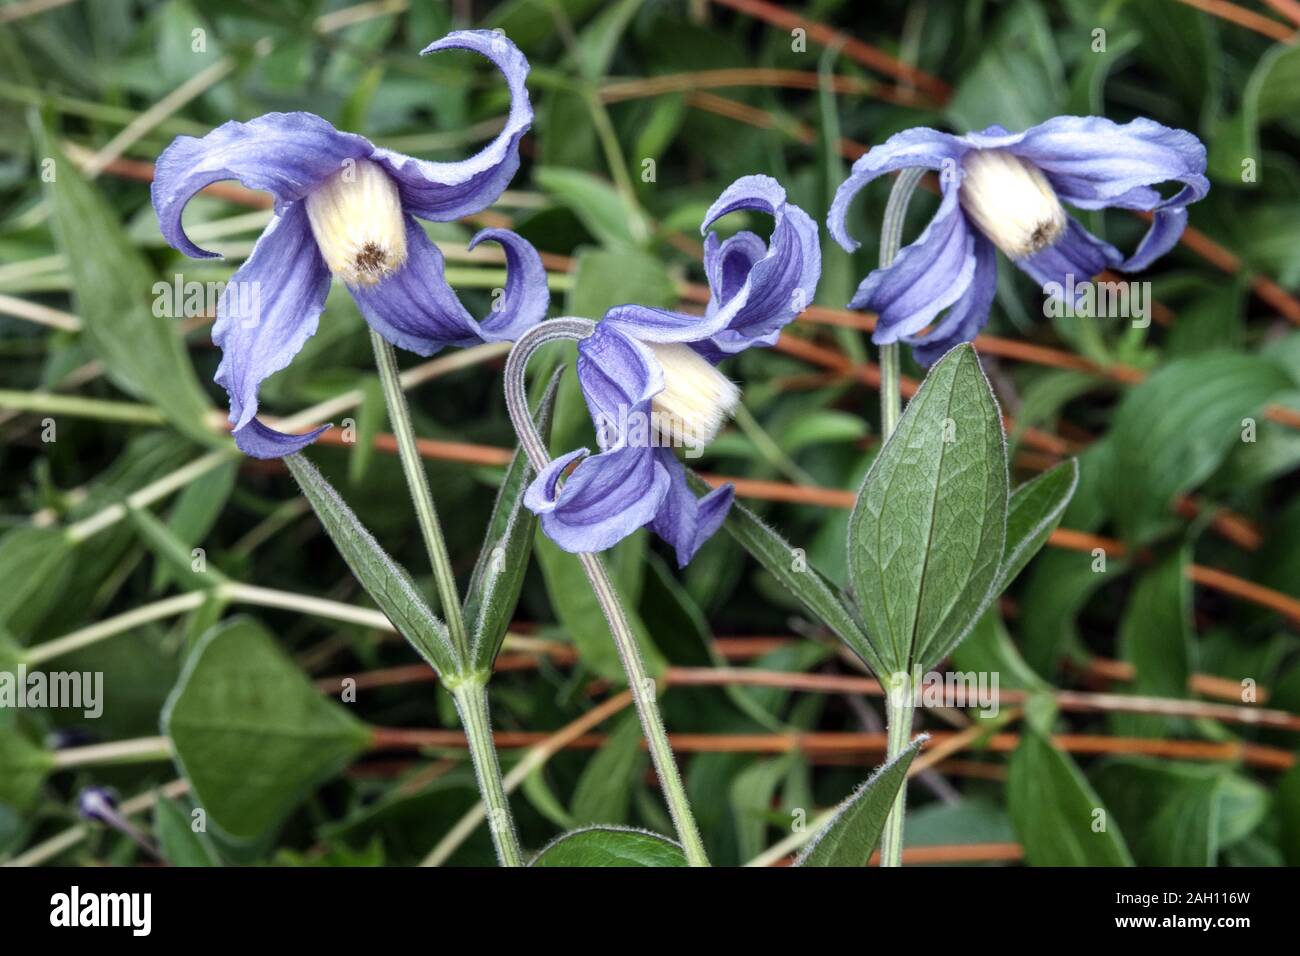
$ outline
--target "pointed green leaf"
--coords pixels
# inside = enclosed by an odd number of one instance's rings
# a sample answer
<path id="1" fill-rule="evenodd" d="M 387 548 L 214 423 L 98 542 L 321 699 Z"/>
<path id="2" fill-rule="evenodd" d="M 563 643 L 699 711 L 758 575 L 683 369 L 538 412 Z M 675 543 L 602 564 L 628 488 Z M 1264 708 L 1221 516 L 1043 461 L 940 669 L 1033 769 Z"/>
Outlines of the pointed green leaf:
<path id="1" fill-rule="evenodd" d="M 222 862 L 213 842 L 206 832 L 194 830 L 190 808 L 179 801 L 161 798 L 155 808 L 154 829 L 162 855 L 170 867 L 205 867 L 220 866 Z"/>
<path id="2" fill-rule="evenodd" d="M 1133 866 L 1133 861 L 1118 825 L 1070 756 L 1058 749 L 1029 723 L 1025 723 L 1020 743 L 1009 762 L 1007 785 L 1008 810 L 1024 848 L 1027 862 L 1035 866 Z"/>
<path id="3" fill-rule="evenodd" d="M 0 581 L 4 582 L 0 590 L 0 627 L 8 627 L 19 633 L 25 628 L 25 618 L 37 618 L 57 599 L 63 579 L 70 567 L 69 557 L 73 549 L 67 535 L 58 528 L 18 527 L 0 536 Z"/>
<path id="4" fill-rule="evenodd" d="M 795 865 L 810 867 L 865 867 L 878 845 L 887 819 L 900 787 L 905 785 L 908 768 L 928 737 L 923 734 L 914 739 L 904 751 L 877 769 L 870 778 L 839 806 L 834 816 L 818 833 L 800 855 Z"/>
<path id="5" fill-rule="evenodd" d="M 446 627 L 432 612 L 406 571 L 385 552 L 330 484 L 302 454 L 292 454 L 284 459 L 327 532 L 358 581 L 398 630 L 441 676 L 456 673 L 459 669 Z"/>
<path id="6" fill-rule="evenodd" d="M 534 867 L 685 867 L 687 863 L 681 847 L 673 841 L 648 831 L 605 826 L 573 831 L 558 838 L 542 850 L 530 865 Z"/>
<path id="7" fill-rule="evenodd" d="M 483 538 L 483 544 L 469 583 L 464 604 L 464 619 L 473 644 L 471 655 L 474 668 L 486 672 L 490 671 L 503 642 L 517 603 L 527 567 L 536 525 L 536 516 L 523 505 L 524 495 L 535 473 L 520 447 L 515 453 L 507 470 Z M 554 374 L 541 400 L 534 418 L 543 440 L 547 439 L 556 392 L 563 369 L 558 369 Z"/>
<path id="8" fill-rule="evenodd" d="M 252 840 L 276 826 L 306 794 L 350 763 L 369 743 L 369 730 L 341 706 L 322 695 L 258 622 L 244 618 L 236 618 L 209 631 L 194 650 L 163 711 L 162 728 L 171 739 L 176 763 L 191 785 L 197 805 L 207 811 L 211 824 L 237 840 Z"/>
<path id="9" fill-rule="evenodd" d="M 1007 527 L 1003 554 L 997 581 L 991 592 L 994 598 L 1003 592 L 1044 544 L 1059 524 L 1078 483 L 1078 461 L 1070 458 L 1018 487 L 1010 496 L 1007 515 Z"/>
<path id="10" fill-rule="evenodd" d="M 151 303 L 156 280 L 147 263 L 127 238 L 117 217 L 99 192 L 63 154 L 41 122 L 33 121 L 39 155 L 53 159 L 53 176 L 44 184 L 54 232 L 67 263 L 82 331 L 102 360 L 112 381 L 131 395 L 150 402 L 190 438 L 211 445 L 220 440 L 208 426 L 207 417 L 212 407 L 196 376 L 173 316 L 156 315 Z"/>
<path id="11" fill-rule="evenodd" d="M 1258 418 L 1267 402 L 1293 385 L 1280 365 L 1258 356 L 1226 352 L 1206 352 L 1173 361 L 1127 392 L 1116 412 L 1108 441 L 1112 447 L 1113 461 L 1104 490 L 1109 508 L 1126 539 L 1133 544 L 1146 544 L 1177 522 L 1171 510 L 1175 497 L 1204 482 L 1242 438 L 1245 418 Z"/>
<path id="12" fill-rule="evenodd" d="M 1002 559 L 1008 501 L 1006 451 L 998 407 L 973 348 L 965 344 L 949 352 L 931 370 L 865 478 L 850 520 L 848 539 L 850 576 L 874 643 L 881 648 L 892 670 L 907 670 L 914 661 L 924 667 L 957 643 L 982 613 Z"/>

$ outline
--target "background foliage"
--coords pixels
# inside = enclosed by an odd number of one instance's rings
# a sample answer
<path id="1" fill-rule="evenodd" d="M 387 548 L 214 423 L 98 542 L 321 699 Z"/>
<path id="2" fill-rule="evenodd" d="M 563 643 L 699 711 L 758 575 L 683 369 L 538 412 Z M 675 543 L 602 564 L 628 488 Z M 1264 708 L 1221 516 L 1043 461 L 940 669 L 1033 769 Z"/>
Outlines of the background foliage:
<path id="1" fill-rule="evenodd" d="M 1242 724 L 1242 709 L 1300 712 L 1300 493 L 1300 161 L 1300 55 L 1285 3 L 1221 5 L 1218 18 L 1178 0 L 818 3 L 544 0 L 471 3 L 215 0 L 0 5 L 0 664 L 39 660 L 42 644 L 74 633 L 79 645 L 42 666 L 105 673 L 105 714 L 93 722 L 72 711 L 0 711 L 0 859 L 130 863 L 149 859 L 126 835 L 76 822 L 76 796 L 87 784 L 114 786 L 170 863 L 409 864 L 441 845 L 450 864 L 491 862 L 487 830 L 442 843 L 477 797 L 449 698 L 409 647 L 386 630 L 281 465 L 230 456 L 204 302 L 179 319 L 153 311 L 154 282 L 224 280 L 270 216 L 259 197 L 233 189 L 197 198 L 186 220 L 228 258 L 195 263 L 164 245 L 148 198 L 148 165 L 172 138 L 271 110 L 311 110 L 382 145 L 434 159 L 465 156 L 494 133 L 506 106 L 501 80 L 468 54 L 416 55 L 453 26 L 501 27 L 529 55 L 536 118 L 513 189 L 476 221 L 432 226 L 466 305 L 482 315 L 502 277 L 500 262 L 462 249 L 478 226 L 510 223 L 548 256 L 554 313 L 597 317 L 617 302 L 699 306 L 701 214 L 737 175 L 767 171 L 817 220 L 861 148 L 911 125 L 1020 128 L 1060 113 L 1141 114 L 1197 132 L 1209 147 L 1214 189 L 1191 213 L 1195 234 L 1151 272 L 1157 321 L 1045 319 L 1033 284 L 1007 269 L 981 356 L 1006 412 L 1015 485 L 1077 453 L 1081 484 L 1058 532 L 954 656 L 954 667 L 998 671 L 1007 699 L 998 718 L 928 711 L 924 728 L 961 734 L 960 747 L 913 778 L 907 840 L 920 859 L 1103 864 L 1300 864 L 1297 719 Z M 832 639 L 723 533 L 681 574 L 662 545 L 638 533 L 610 556 L 653 670 L 667 681 L 665 721 L 693 743 L 679 754 L 710 854 L 718 864 L 748 862 L 858 785 L 882 758 L 880 706 Z M 881 185 L 854 210 L 864 248 L 850 257 L 823 236 L 825 267 L 816 305 L 775 351 L 745 353 L 728 371 L 745 385 L 745 411 L 697 466 L 742 480 L 739 493 L 837 584 L 850 578 L 843 547 L 853 495 L 877 449 L 872 349 L 843 305 L 877 257 L 873 236 L 888 190 Z M 528 848 L 583 824 L 629 824 L 669 834 L 607 632 L 575 562 L 539 539 L 491 692 L 507 772 L 527 758 L 513 802 Z M 381 541 L 431 591 L 361 319 L 347 293 L 335 288 L 316 338 L 262 391 L 265 408 L 287 415 L 345 394 L 356 442 L 326 441 L 307 452 Z M 500 390 L 501 350 L 483 349 L 410 393 L 457 571 L 468 581 L 513 442 Z M 157 737 L 166 727 L 179 759 L 69 761 L 65 747 Z M 554 447 L 583 444 L 586 416 L 570 375 L 557 398 Z M 207 784 L 208 833 L 193 834 L 183 784 L 153 795 L 182 771 Z M 1100 690 L 1182 702 L 1173 717 L 1090 696 Z M 1130 248 L 1145 223 L 1120 212 L 1090 224 Z M 524 750 L 586 715 L 591 718 L 553 755 Z M 600 843 L 575 837 L 554 862 L 601 859 Z M 672 863 L 674 851 L 647 837 L 637 855 Z M 101 641 L 84 629 L 144 609 Z M 355 702 L 338 702 L 343 675 L 359 680 Z M 912 235 L 934 204 L 918 194 Z"/>

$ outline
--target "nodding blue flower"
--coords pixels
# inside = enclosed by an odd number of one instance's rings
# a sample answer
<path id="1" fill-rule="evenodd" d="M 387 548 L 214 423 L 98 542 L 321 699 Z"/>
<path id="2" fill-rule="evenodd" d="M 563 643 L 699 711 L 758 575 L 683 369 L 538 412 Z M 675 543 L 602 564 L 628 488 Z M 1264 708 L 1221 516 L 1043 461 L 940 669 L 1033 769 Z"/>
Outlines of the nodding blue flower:
<path id="1" fill-rule="evenodd" d="M 431 44 L 422 53 L 459 48 L 483 54 L 505 75 L 511 96 L 510 115 L 498 136 L 473 157 L 457 162 L 429 162 L 381 148 L 310 113 L 269 113 L 245 123 L 230 121 L 201 138 L 179 136 L 158 159 L 151 195 L 163 235 L 173 247 L 195 258 L 216 256 L 191 242 L 180 223 L 183 209 L 193 195 L 213 182 L 230 179 L 274 195 L 274 216 L 243 266 L 236 272 L 220 298 L 212 339 L 224 352 L 215 380 L 229 392 L 234 439 L 243 451 L 256 457 L 277 457 L 301 450 L 325 428 L 302 435 L 284 435 L 257 420 L 259 386 L 264 379 L 286 366 L 316 329 L 334 274 L 346 284 L 369 325 L 395 346 L 427 356 L 446 346 L 510 340 L 545 316 L 549 299 L 544 269 L 537 251 L 518 235 L 503 229 L 483 229 L 469 245 L 492 239 L 504 248 L 507 267 L 505 294 L 489 317 L 479 322 L 468 312 L 446 282 L 442 255 L 414 218 L 443 222 L 479 212 L 496 200 L 519 168 L 518 144 L 534 117 L 524 83 L 529 67 L 524 55 L 504 36 L 490 31 L 459 31 Z"/>
<path id="2" fill-rule="evenodd" d="M 838 189 L 827 219 L 831 234 L 848 252 L 858 248 L 845 223 L 848 206 L 861 187 L 884 173 L 907 168 L 939 170 L 942 199 L 937 213 L 921 236 L 898 254 L 891 266 L 871 271 L 848 306 L 876 311 L 880 318 L 872 339 L 878 343 L 907 342 L 920 362 L 928 365 L 958 343 L 972 340 L 987 321 L 997 282 L 995 247 L 1049 291 L 1075 286 L 1110 268 L 1128 272 L 1142 270 L 1173 247 L 1187 225 L 1187 206 L 1207 195 L 1206 149 L 1193 134 L 1141 118 L 1122 125 L 1102 117 L 1063 116 L 1016 134 L 997 126 L 961 137 L 921 127 L 898 133 L 856 160 L 848 179 Z M 1085 211 L 1116 207 L 1154 212 L 1152 225 L 1131 257 L 1091 234 L 1062 208 L 1062 201 Z M 1169 181 L 1183 186 L 1166 199 L 1153 186 Z M 923 337 L 920 333 L 946 309 L 948 313 Z"/>
<path id="3" fill-rule="evenodd" d="M 578 346 L 577 375 L 597 431 L 600 453 L 590 456 L 586 447 L 564 454 L 541 471 L 526 493 L 525 504 L 540 516 L 544 531 L 562 548 L 572 553 L 605 550 L 646 524 L 675 549 L 679 566 L 685 566 L 723 521 L 734 497 L 734 487 L 726 485 L 696 499 L 671 445 L 684 445 L 690 453 L 713 439 L 739 401 L 739 389 L 715 368 L 715 362 L 753 346 L 771 346 L 781 331 L 811 302 L 821 272 L 817 225 L 799 208 L 786 202 L 783 187 L 767 176 L 746 176 L 730 185 L 707 212 L 701 231 L 729 212 L 744 209 L 770 214 L 775 220 L 769 243 L 747 230 L 720 242 L 714 232 L 706 236 L 704 266 L 712 294 L 703 317 L 636 305 L 615 306 Z M 562 485 L 560 479 L 575 460 L 579 463 Z"/>

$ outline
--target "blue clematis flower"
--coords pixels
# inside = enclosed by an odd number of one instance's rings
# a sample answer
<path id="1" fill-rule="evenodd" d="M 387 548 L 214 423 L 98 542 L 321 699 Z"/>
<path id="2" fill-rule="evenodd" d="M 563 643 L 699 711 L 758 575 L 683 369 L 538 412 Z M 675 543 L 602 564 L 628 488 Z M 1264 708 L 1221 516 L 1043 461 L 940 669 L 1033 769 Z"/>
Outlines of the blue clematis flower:
<path id="1" fill-rule="evenodd" d="M 1073 287 L 1110 268 L 1128 272 L 1142 270 L 1173 247 L 1187 225 L 1187 205 L 1207 195 L 1206 149 L 1193 134 L 1141 118 L 1122 125 L 1102 117 L 1064 116 L 1015 134 L 997 126 L 961 137 L 921 127 L 896 134 L 857 160 L 848 179 L 839 187 L 828 216 L 829 232 L 849 252 L 858 246 L 845 227 L 847 209 L 855 194 L 875 177 L 907 167 L 940 170 L 942 202 L 922 236 L 900 252 L 891 266 L 870 272 L 848 306 L 876 311 L 880 318 L 872 339 L 881 344 L 902 341 L 912 345 L 916 359 L 927 366 L 958 343 L 972 340 L 987 321 L 997 282 L 995 247 L 1007 254 L 1015 265 L 1049 290 Z M 1154 212 L 1152 226 L 1129 258 L 1093 235 L 1062 209 L 1062 201 L 1085 211 L 1116 207 Z M 1183 186 L 1167 199 L 1154 185 L 1173 181 Z M 924 337 L 920 333 L 946 309 L 948 313 Z"/>
<path id="2" fill-rule="evenodd" d="M 731 184 L 707 212 L 701 231 L 729 212 L 746 208 L 772 215 L 775 227 L 767 244 L 752 232 L 741 232 L 722 242 L 712 232 L 706 238 L 704 265 L 712 294 L 703 317 L 630 304 L 614 307 L 578 347 L 577 375 L 596 428 L 600 452 L 592 457 L 585 447 L 560 456 L 544 469 L 527 490 L 524 504 L 540 516 L 544 531 L 562 548 L 572 553 L 605 550 L 646 524 L 674 547 L 679 566 L 685 566 L 724 520 L 735 491 L 729 484 L 697 499 L 671 446 L 685 446 L 690 453 L 711 441 L 739 401 L 739 390 L 715 368 L 715 363 L 748 347 L 774 345 L 780 331 L 811 302 L 821 272 L 817 226 L 804 211 L 786 202 L 783 187 L 767 176 L 746 176 Z M 560 479 L 576 460 L 578 464 L 562 485 Z"/>
<path id="3" fill-rule="evenodd" d="M 469 245 L 492 239 L 505 250 L 508 279 L 499 308 L 480 322 L 467 311 L 445 281 L 443 257 L 413 217 L 442 222 L 479 212 L 497 199 L 519 167 L 518 143 L 533 119 L 525 82 L 529 67 L 524 55 L 504 36 L 488 31 L 459 31 L 428 46 L 423 53 L 449 49 L 474 50 L 491 60 L 506 77 L 512 103 L 503 131 L 474 157 L 458 162 L 429 162 L 380 148 L 309 113 L 269 113 L 245 123 L 228 122 L 201 138 L 179 136 L 158 159 L 151 195 L 163 235 L 173 247 L 195 258 L 216 256 L 191 242 L 180 223 L 183 209 L 193 195 L 213 182 L 230 179 L 273 194 L 276 213 L 243 266 L 235 273 L 219 301 L 212 339 L 224 352 L 215 380 L 229 392 L 234 440 L 245 453 L 264 458 L 290 454 L 311 443 L 324 428 L 302 435 L 282 434 L 257 420 L 259 386 L 264 379 L 286 366 L 316 329 L 334 274 L 347 285 L 368 323 L 393 345 L 427 356 L 446 346 L 510 340 L 544 317 L 549 299 L 544 270 L 537 251 L 518 235 L 503 229 L 481 230 Z"/>

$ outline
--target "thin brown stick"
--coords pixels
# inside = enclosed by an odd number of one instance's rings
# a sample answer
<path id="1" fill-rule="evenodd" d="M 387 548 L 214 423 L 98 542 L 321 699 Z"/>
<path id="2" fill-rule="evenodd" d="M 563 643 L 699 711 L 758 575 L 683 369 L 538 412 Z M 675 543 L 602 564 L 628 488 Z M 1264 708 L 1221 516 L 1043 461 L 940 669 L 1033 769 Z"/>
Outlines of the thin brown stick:
<path id="1" fill-rule="evenodd" d="M 739 12 L 787 30 L 802 29 L 816 42 L 824 46 L 837 45 L 846 56 L 872 69 L 911 84 L 925 91 L 942 102 L 951 95 L 951 87 L 941 79 L 902 61 L 873 46 L 823 24 L 764 0 L 712 0 L 716 4 L 729 7 Z"/>
<path id="2" fill-rule="evenodd" d="M 1295 754 L 1279 748 L 1236 742 L 1213 742 L 1076 734 L 1052 735 L 1051 742 L 1065 752 L 1092 755 L 1128 754 L 1211 762 L 1239 762 L 1257 768 L 1285 771 L 1295 765 Z M 877 754 L 886 752 L 887 734 L 821 731 L 793 734 L 670 733 L 672 749 L 680 753 L 742 753 Z M 371 744 L 372 751 L 466 747 L 466 740 L 461 730 L 374 727 Z M 546 731 L 499 731 L 494 735 L 499 750 L 533 747 L 551 736 Z M 1021 742 L 1019 733 L 995 733 L 980 740 L 978 748 L 999 753 L 1013 752 Z M 569 743 L 571 749 L 597 750 L 609 742 L 606 734 L 583 734 Z M 925 748 L 937 747 L 963 731 L 931 731 Z"/>
<path id="3" fill-rule="evenodd" d="M 1296 31 L 1284 24 L 1251 10 L 1223 0 L 1179 0 L 1183 3 L 1219 18 L 1236 24 L 1271 39 L 1286 43 L 1294 43 L 1296 36 Z"/>

